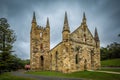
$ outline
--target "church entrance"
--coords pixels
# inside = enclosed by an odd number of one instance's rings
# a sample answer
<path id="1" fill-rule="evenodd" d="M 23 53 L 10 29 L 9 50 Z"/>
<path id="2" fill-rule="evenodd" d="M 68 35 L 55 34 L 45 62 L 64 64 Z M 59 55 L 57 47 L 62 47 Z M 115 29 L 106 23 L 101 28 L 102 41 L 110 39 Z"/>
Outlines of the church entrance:
<path id="1" fill-rule="evenodd" d="M 42 71 L 44 68 L 44 57 L 42 56 L 40 56 L 40 67 Z"/>

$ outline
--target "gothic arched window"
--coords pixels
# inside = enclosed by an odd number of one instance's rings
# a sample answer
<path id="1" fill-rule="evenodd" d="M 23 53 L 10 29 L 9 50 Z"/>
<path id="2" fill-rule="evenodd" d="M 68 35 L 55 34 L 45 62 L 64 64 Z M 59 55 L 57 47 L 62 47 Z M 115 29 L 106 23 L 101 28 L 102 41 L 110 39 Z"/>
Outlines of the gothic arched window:
<path id="1" fill-rule="evenodd" d="M 57 66 L 58 62 L 58 53 L 57 50 L 55 54 L 56 64 L 56 70 L 58 70 L 58 64 Z"/>
<path id="2" fill-rule="evenodd" d="M 78 62 L 78 54 L 76 54 L 75 59 L 76 64 L 78 64 L 79 60 Z"/>
<path id="3" fill-rule="evenodd" d="M 56 63 L 57 65 L 58 54 L 57 50 L 55 55 Z"/>

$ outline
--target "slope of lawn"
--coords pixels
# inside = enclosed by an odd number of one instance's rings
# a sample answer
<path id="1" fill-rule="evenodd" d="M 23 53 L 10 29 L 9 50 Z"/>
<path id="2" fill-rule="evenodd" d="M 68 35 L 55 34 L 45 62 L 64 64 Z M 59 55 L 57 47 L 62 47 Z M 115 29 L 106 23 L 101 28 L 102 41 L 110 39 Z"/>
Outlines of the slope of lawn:
<path id="1" fill-rule="evenodd" d="M 33 79 L 21 77 L 14 76 L 9 73 L 2 73 L 4 74 L 0 74 L 0 80 L 33 80 Z"/>
<path id="2" fill-rule="evenodd" d="M 120 58 L 118 59 L 114 59 L 101 61 L 102 68 L 103 67 L 120 67 Z"/>
<path id="3" fill-rule="evenodd" d="M 40 75 L 45 76 L 49 76 L 62 77 L 67 77 L 78 78 L 82 78 L 90 80 L 120 80 L 120 74 L 113 74 L 107 73 L 97 72 L 83 71 L 71 73 L 66 74 L 59 72 L 43 71 L 39 71 L 35 72 L 30 71 L 32 72 L 26 72 L 27 74 Z"/>

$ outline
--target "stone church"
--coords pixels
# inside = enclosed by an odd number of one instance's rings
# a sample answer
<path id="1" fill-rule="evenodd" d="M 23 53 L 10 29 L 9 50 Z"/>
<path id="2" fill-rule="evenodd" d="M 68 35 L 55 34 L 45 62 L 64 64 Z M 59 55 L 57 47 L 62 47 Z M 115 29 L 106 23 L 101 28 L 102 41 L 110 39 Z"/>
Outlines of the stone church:
<path id="1" fill-rule="evenodd" d="M 50 28 L 49 19 L 47 18 L 46 26 L 44 27 L 37 25 L 36 17 L 34 11 L 33 16 L 32 23 L 30 34 L 30 62 L 31 70 L 42 70 L 59 71 L 65 73 L 75 72 L 76 71 L 89 70 L 93 70 L 100 69 L 100 42 L 99 38 L 96 27 L 95 30 L 94 37 L 91 33 L 87 25 L 86 20 L 87 22 L 86 17 L 84 12 L 83 14 L 83 18 L 81 23 L 75 31 L 71 32 L 70 31 L 69 23 L 68 20 L 67 16 L 67 12 L 65 12 L 65 16 L 64 21 L 62 33 L 62 41 L 53 48 L 50 51 Z"/>

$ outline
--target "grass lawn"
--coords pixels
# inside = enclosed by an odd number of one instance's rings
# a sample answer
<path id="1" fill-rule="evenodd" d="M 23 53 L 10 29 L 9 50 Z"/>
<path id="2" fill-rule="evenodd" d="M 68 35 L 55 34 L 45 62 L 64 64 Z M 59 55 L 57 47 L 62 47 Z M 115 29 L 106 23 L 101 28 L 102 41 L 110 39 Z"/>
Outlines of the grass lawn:
<path id="1" fill-rule="evenodd" d="M 30 71 L 32 72 L 25 72 L 28 74 L 41 75 L 45 76 L 49 76 L 62 77 L 66 77 L 79 78 L 84 78 L 90 80 L 120 80 L 120 74 L 113 74 L 107 73 L 97 72 L 83 71 L 77 72 L 66 74 L 59 72 L 43 71 L 34 72 Z"/>
<path id="2" fill-rule="evenodd" d="M 112 60 L 107 60 L 101 61 L 102 68 L 103 67 L 120 67 L 120 59 L 110 59 Z"/>
<path id="3" fill-rule="evenodd" d="M 4 73 L 0 75 L 0 80 L 33 80 L 33 79 L 21 77 L 14 76 L 9 73 Z"/>
<path id="4" fill-rule="evenodd" d="M 106 69 L 101 69 L 101 71 L 111 71 L 116 72 L 120 72 L 120 67 L 119 69 L 115 68 L 108 68 Z"/>

